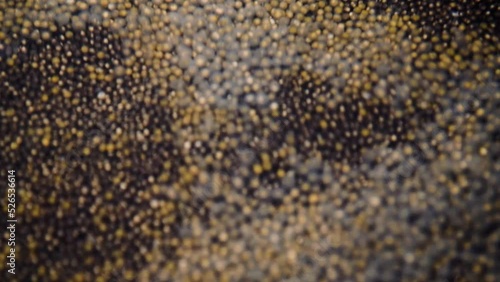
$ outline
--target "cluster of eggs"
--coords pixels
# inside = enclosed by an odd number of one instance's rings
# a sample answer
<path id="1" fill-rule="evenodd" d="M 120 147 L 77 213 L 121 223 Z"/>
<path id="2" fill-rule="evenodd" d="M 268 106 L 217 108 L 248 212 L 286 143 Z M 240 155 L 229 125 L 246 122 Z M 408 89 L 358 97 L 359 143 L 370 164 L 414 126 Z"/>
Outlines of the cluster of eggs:
<path id="1" fill-rule="evenodd" d="M 499 195 L 500 79 L 499 5 L 494 1 L 383 1 L 339 0 L 322 1 L 200 0 L 76 0 L 18 1 L 8 0 L 0 2 L 0 158 L 2 179 L 6 179 L 6 168 L 17 170 L 18 272 L 12 281 L 426 281 L 495 281 L 498 277 L 500 199 Z M 5 276 L 7 246 L 0 248 L 0 269 Z M 2 213 L 7 209 L 5 201 L 1 203 Z"/>

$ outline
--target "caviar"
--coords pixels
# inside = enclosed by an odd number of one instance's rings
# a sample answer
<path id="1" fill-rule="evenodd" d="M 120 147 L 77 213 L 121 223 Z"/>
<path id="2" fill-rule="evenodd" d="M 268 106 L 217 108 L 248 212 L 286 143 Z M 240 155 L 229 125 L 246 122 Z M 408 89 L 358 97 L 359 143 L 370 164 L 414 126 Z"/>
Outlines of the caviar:
<path id="1" fill-rule="evenodd" d="M 0 116 L 0 163 L 17 171 L 19 230 L 17 281 L 430 281 L 434 280 L 497 281 L 500 199 L 497 192 L 499 169 L 499 70 L 498 5 L 493 1 L 327 1 L 147 1 L 139 0 L 61 1 L 0 2 Z M 5 254 L 0 259 L 2 273 L 6 273 Z"/>

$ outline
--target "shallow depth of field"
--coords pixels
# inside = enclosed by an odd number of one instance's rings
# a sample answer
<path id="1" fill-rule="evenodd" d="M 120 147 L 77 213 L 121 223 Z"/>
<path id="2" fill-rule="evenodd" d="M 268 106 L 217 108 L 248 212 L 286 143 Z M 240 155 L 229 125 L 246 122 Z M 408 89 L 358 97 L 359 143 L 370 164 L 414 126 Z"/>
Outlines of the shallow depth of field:
<path id="1" fill-rule="evenodd" d="M 1 231 L 0 281 L 471 281 L 500 281 L 499 191 L 500 165 L 500 80 L 499 4 L 495 1 L 393 1 L 333 0 L 329 1 L 89 0 L 0 1 L 0 184 L 4 187 L 8 169 L 15 169 L 17 190 L 16 275 L 7 273 L 8 230 Z M 7 211 L 7 201 L 1 200 L 2 220 Z"/>

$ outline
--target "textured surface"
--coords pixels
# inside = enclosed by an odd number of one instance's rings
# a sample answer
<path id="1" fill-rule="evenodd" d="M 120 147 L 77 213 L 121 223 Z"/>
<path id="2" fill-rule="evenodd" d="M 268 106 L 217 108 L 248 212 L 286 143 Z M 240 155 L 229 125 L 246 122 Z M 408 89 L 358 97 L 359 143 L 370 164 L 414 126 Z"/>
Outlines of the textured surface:
<path id="1" fill-rule="evenodd" d="M 17 274 L 14 281 L 498 281 L 500 239 L 499 154 L 500 49 L 498 34 L 499 5 L 494 1 L 246 1 L 95 0 L 91 1 L 5 1 L 0 1 L 0 177 L 7 180 L 5 169 L 16 169 L 18 193 Z M 8 250 L 2 245 L 0 260 L 1 277 L 7 275 L 5 261 Z"/>

